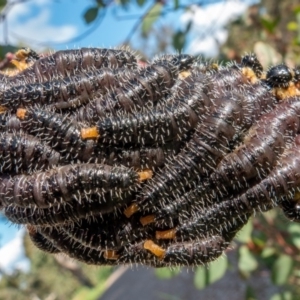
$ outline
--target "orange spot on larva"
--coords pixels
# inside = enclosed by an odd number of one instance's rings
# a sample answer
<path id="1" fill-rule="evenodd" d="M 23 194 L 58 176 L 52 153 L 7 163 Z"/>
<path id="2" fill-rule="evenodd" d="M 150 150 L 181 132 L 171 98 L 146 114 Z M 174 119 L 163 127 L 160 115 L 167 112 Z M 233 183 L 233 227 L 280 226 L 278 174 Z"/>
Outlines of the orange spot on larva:
<path id="1" fill-rule="evenodd" d="M 152 253 L 159 258 L 163 258 L 163 257 L 165 254 L 165 250 L 158 245 L 156 244 L 151 240 L 146 240 L 144 244 L 144 249 L 148 250 Z"/>
<path id="2" fill-rule="evenodd" d="M 149 224 L 154 222 L 155 220 L 155 216 L 153 215 L 149 215 L 147 216 L 141 217 L 140 219 L 140 223 L 144 226 L 148 225 Z"/>
<path id="3" fill-rule="evenodd" d="M 168 229 L 170 230 L 160 231 L 156 231 L 156 239 L 174 239 L 176 235 L 176 230 L 174 229 Z"/>
<path id="4" fill-rule="evenodd" d="M 85 128 L 81 129 L 81 135 L 82 139 L 86 139 L 99 138 L 100 136 L 100 134 L 99 134 L 96 126 L 94 127 Z"/>
<path id="5" fill-rule="evenodd" d="M 136 213 L 139 209 L 138 205 L 135 203 L 132 204 L 128 207 L 125 209 L 124 213 L 127 218 L 131 217 L 134 213 Z"/>

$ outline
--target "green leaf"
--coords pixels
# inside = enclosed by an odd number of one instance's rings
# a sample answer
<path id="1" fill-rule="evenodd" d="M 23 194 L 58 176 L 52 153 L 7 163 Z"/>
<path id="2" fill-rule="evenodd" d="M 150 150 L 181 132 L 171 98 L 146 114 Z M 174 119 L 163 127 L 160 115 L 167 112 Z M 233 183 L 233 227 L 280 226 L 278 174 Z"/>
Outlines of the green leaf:
<path id="1" fill-rule="evenodd" d="M 0 12 L 1 10 L 7 3 L 7 1 L 5 0 L 0 0 Z"/>
<path id="2" fill-rule="evenodd" d="M 153 25 L 158 19 L 161 13 L 163 7 L 161 3 L 156 3 L 150 10 L 146 17 L 144 19 L 142 25 L 142 33 L 143 37 L 147 37 L 147 36 L 151 30 Z"/>
<path id="3" fill-rule="evenodd" d="M 84 18 L 86 23 L 88 24 L 94 21 L 97 17 L 99 11 L 99 7 L 97 6 L 95 7 L 90 7 L 89 10 L 88 8 L 84 14 Z"/>
<path id="4" fill-rule="evenodd" d="M 275 253 L 276 255 L 276 249 L 271 247 L 266 247 L 266 249 L 265 247 L 261 253 L 261 257 L 263 258 L 267 258 L 274 255 Z"/>
<path id="5" fill-rule="evenodd" d="M 278 18 L 273 20 L 271 19 L 261 18 L 261 23 L 264 28 L 271 33 L 274 33 L 276 29 L 277 23 L 278 25 L 279 20 Z"/>
<path id="6" fill-rule="evenodd" d="M 284 254 L 279 256 L 273 265 L 272 272 L 272 280 L 274 284 L 278 285 L 282 285 L 286 283 L 292 271 L 293 265 L 293 259 L 289 256 Z"/>
<path id="7" fill-rule="evenodd" d="M 296 6 L 293 11 L 295 14 L 299 14 L 300 12 L 300 6 Z"/>
<path id="8" fill-rule="evenodd" d="M 290 233 L 291 241 L 296 247 L 300 248 L 300 224 L 294 223 L 290 223 L 288 226 L 287 231 Z"/>
<path id="9" fill-rule="evenodd" d="M 176 268 L 172 269 L 168 268 L 160 268 L 155 270 L 155 274 L 158 278 L 163 279 L 170 279 L 179 274 L 181 268 Z"/>
<path id="10" fill-rule="evenodd" d="M 225 257 L 221 259 L 212 263 L 207 267 L 209 268 L 202 267 L 198 267 L 195 272 L 194 281 L 195 287 L 199 289 L 202 289 L 211 284 L 222 278 L 223 276 L 226 272 L 228 266 L 228 262 L 227 257 Z"/>
<path id="11" fill-rule="evenodd" d="M 292 300 L 293 298 L 293 296 L 291 292 L 287 291 L 284 292 L 275 294 L 269 299 L 272 300 Z"/>
<path id="12" fill-rule="evenodd" d="M 242 243 L 246 243 L 250 241 L 251 241 L 251 236 L 253 229 L 253 224 L 252 220 L 249 220 L 248 222 L 238 234 L 236 237 L 236 240 Z"/>
<path id="13" fill-rule="evenodd" d="M 186 41 L 185 34 L 181 31 L 177 31 L 173 36 L 173 40 L 172 42 L 173 46 L 177 51 L 182 52 L 180 51 L 184 48 Z"/>
<path id="14" fill-rule="evenodd" d="M 257 261 L 253 254 L 250 251 L 247 246 L 241 246 L 239 249 L 239 258 L 238 267 L 240 271 L 246 278 L 250 276 L 250 272 L 255 271 L 253 270 L 257 269 L 258 265 Z"/>
<path id="15" fill-rule="evenodd" d="M 147 0 L 137 0 L 137 2 L 138 6 L 142 7 L 144 5 L 146 1 Z"/>
<path id="16" fill-rule="evenodd" d="M 245 300 L 256 300 L 256 296 L 254 290 L 251 286 L 247 286 L 246 291 Z"/>

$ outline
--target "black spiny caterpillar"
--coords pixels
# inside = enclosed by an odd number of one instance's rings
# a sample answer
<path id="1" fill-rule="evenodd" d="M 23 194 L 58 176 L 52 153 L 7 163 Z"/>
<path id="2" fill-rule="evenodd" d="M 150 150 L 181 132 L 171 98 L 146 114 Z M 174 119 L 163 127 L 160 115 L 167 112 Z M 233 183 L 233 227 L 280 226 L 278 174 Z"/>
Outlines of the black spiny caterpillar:
<path id="1" fill-rule="evenodd" d="M 64 253 L 75 259 L 94 265 L 144 264 L 156 267 L 182 265 L 201 265 L 211 262 L 223 254 L 236 234 L 256 211 L 267 211 L 276 206 L 280 206 L 288 218 L 300 222 L 299 179 L 300 158 L 299 145 L 300 114 L 299 69 L 292 70 L 283 64 L 270 68 L 266 73 L 254 54 L 244 56 L 240 64 L 233 62 L 224 66 L 202 62 L 188 55 L 165 55 L 143 67 L 139 66 L 136 57 L 130 52 L 120 49 L 82 48 L 84 49 L 60 51 L 42 58 L 30 49 L 18 50 L 14 64 L 20 71 L 0 75 L 0 203 L 3 212 L 11 222 L 26 225 L 32 242 L 43 251 L 50 253 Z"/>

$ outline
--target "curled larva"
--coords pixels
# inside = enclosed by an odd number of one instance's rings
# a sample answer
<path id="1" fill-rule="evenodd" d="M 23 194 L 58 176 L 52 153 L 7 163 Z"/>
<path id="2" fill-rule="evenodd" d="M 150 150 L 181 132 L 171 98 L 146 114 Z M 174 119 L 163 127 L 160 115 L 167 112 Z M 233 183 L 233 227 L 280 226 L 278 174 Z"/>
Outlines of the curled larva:
<path id="1" fill-rule="evenodd" d="M 199 122 L 202 115 L 206 112 L 208 99 L 203 93 L 195 93 L 191 98 L 188 104 L 182 102 L 175 105 L 170 105 L 166 106 L 160 105 L 152 109 L 145 108 L 133 114 L 126 114 L 122 112 L 117 116 L 112 116 L 108 118 L 100 118 L 95 127 L 82 128 L 81 135 L 83 139 L 90 138 L 98 138 L 98 143 L 114 145 L 137 145 L 141 146 L 155 144 L 164 144 L 171 141 L 178 141 L 184 138 L 186 134 L 195 128 Z"/>
<path id="2" fill-rule="evenodd" d="M 180 55 L 168 60 L 162 59 L 156 61 L 152 64 L 140 69 L 129 76 L 125 83 L 122 84 L 119 88 L 111 89 L 109 93 L 92 101 L 84 107 L 80 109 L 74 114 L 74 118 L 79 121 L 85 121 L 90 123 L 95 122 L 101 117 L 106 117 L 108 112 L 109 113 L 113 114 L 120 110 L 130 112 L 134 112 L 142 107 L 151 106 L 165 98 L 169 90 L 174 84 L 180 70 L 192 64 L 193 58 L 189 56 Z"/>
<path id="3" fill-rule="evenodd" d="M 21 207 L 14 204 L 4 207 L 3 210 L 4 215 L 12 222 L 16 224 L 27 224 L 43 226 L 51 226 L 77 223 L 82 219 L 97 216 L 102 216 L 102 215 L 113 211 L 117 208 L 120 207 L 134 199 L 133 194 L 126 191 L 117 193 L 112 191 L 105 193 L 74 195 L 72 199 L 64 205 L 55 205 L 49 208 Z"/>
<path id="4" fill-rule="evenodd" d="M 118 250 L 120 247 L 120 243 L 117 239 L 116 232 L 118 231 L 118 227 L 120 220 L 120 216 L 117 216 L 110 214 L 108 219 L 108 216 L 94 217 L 92 220 L 86 219 L 81 220 L 79 223 L 62 226 L 60 228 L 64 233 L 81 244 L 85 246 L 99 250 L 111 249 L 112 250 Z"/>
<path id="5" fill-rule="evenodd" d="M 79 49 L 65 50 L 58 51 L 50 55 L 40 58 L 31 66 L 14 76 L 8 77 L 5 84 L 1 84 L 1 91 L 13 85 L 21 85 L 29 83 L 35 83 L 48 81 L 65 77 L 72 75 L 78 74 L 92 68 L 100 69 L 101 67 L 115 68 L 125 67 L 131 69 L 136 68 L 137 64 L 136 57 L 131 53 L 129 51 L 116 49 L 90 48 L 83 48 Z"/>
<path id="6" fill-rule="evenodd" d="M 116 260 L 111 258 L 109 259 L 106 258 L 108 254 L 107 251 L 99 251 L 95 249 L 88 247 L 84 246 L 75 240 L 71 238 L 66 234 L 60 230 L 55 228 L 40 228 L 40 232 L 48 238 L 53 244 L 57 248 L 62 252 L 75 259 L 83 262 L 88 264 L 99 265 L 114 265 Z"/>
<path id="7" fill-rule="evenodd" d="M 178 142 L 171 142 L 161 146 L 143 147 L 132 147 L 128 148 L 116 147 L 107 147 L 107 145 L 99 145 L 95 148 L 94 155 L 89 162 L 92 163 L 102 163 L 110 165 L 119 164 L 123 165 L 127 167 L 131 167 L 138 171 L 143 170 L 156 170 L 164 166 L 168 158 L 172 157 L 174 155 L 178 154 L 184 143 Z"/>
<path id="8" fill-rule="evenodd" d="M 60 154 L 45 144 L 44 144 L 38 139 L 32 136 L 22 133 L 14 132 L 10 133 L 4 132 L 0 134 L 0 174 L 7 174 L 14 175 L 18 173 L 23 172 L 29 173 L 35 170 L 44 170 L 50 167 L 56 166 L 62 162 L 61 159 Z"/>
<path id="9" fill-rule="evenodd" d="M 212 207 L 207 216 L 201 214 L 181 225 L 172 229 L 156 234 L 156 238 L 168 239 L 185 240 L 193 239 L 197 236 L 206 235 L 208 231 L 207 226 L 215 226 L 215 230 L 217 229 L 227 221 L 231 213 L 235 219 L 239 216 L 247 214 L 251 214 L 255 211 L 267 211 L 274 207 L 279 205 L 284 201 L 286 197 L 293 197 L 295 193 L 299 191 L 300 185 L 300 175 L 298 171 L 300 166 L 300 136 L 295 137 L 295 143 L 283 153 L 277 164 L 267 177 L 258 183 L 249 188 L 243 193 L 236 197 L 229 197 L 229 202 Z M 226 215 L 224 218 L 224 211 Z"/>
<path id="10" fill-rule="evenodd" d="M 299 118 L 300 112 L 300 103 L 299 98 L 294 97 L 289 99 L 284 102 L 277 105 L 274 110 L 266 114 L 253 126 L 245 137 L 242 145 L 237 148 L 223 159 L 217 167 L 215 171 L 211 176 L 211 186 L 218 188 L 217 192 L 223 196 L 228 194 L 228 188 L 238 191 L 248 186 L 249 182 L 254 182 L 267 176 L 275 164 L 279 156 L 287 145 L 293 141 L 300 128 L 300 122 Z"/>
<path id="11" fill-rule="evenodd" d="M 52 254 L 60 253 L 60 250 L 55 247 L 50 241 L 37 230 L 34 226 L 28 225 L 27 227 L 27 231 L 31 240 L 36 247 L 41 250 Z"/>
<path id="12" fill-rule="evenodd" d="M 87 193 L 91 190 L 99 189 L 99 192 L 111 191 L 111 189 L 120 190 L 132 190 L 136 189 L 139 183 L 139 174 L 131 169 L 123 167 L 114 167 L 106 165 L 96 164 L 76 164 L 72 165 L 67 165 L 49 170 L 44 172 L 37 172 L 31 175 L 17 175 L 13 177 L 2 177 L 0 186 L 1 204 L 6 205 L 15 204 L 24 207 L 29 206 L 43 208 L 51 207 L 56 204 L 70 201 L 75 194 L 81 195 L 85 190 Z"/>
<path id="13" fill-rule="evenodd" d="M 175 265 L 180 265 L 184 266 L 189 265 L 202 265 L 214 260 L 223 254 L 224 250 L 226 250 L 235 235 L 248 221 L 248 217 L 242 217 L 232 224 L 229 223 L 227 227 L 220 230 L 219 234 L 214 234 L 201 238 L 197 237 L 196 239 L 186 242 L 179 242 L 173 241 L 170 243 L 162 243 L 161 240 L 156 240 L 158 244 L 154 243 L 151 239 L 140 243 L 131 245 L 118 252 L 119 256 L 117 263 L 133 263 L 149 265 L 156 267 L 167 266 L 171 267 Z"/>
<path id="14" fill-rule="evenodd" d="M 164 203 L 169 202 L 173 195 L 178 195 L 183 194 L 187 190 L 193 188 L 194 184 L 202 180 L 211 173 L 222 159 L 230 150 L 230 142 L 234 141 L 242 131 L 249 128 L 258 117 L 275 106 L 276 101 L 266 89 L 264 93 L 258 93 L 257 97 L 251 94 L 247 94 L 247 87 L 231 93 L 227 92 L 220 95 L 218 99 L 214 100 L 207 113 L 197 127 L 195 133 L 190 140 L 176 158 L 166 165 L 164 169 L 157 173 L 155 177 L 146 185 L 135 203 L 124 212 L 129 216 L 137 210 L 148 211 L 152 211 L 157 204 L 160 206 Z"/>
<path id="15" fill-rule="evenodd" d="M 0 95 L 0 105 L 6 108 L 12 109 L 14 110 L 19 107 L 25 108 L 37 104 L 51 106 L 60 109 L 72 108 L 80 106 L 87 103 L 95 96 L 103 94 L 108 90 L 115 86 L 118 86 L 129 71 L 126 69 L 112 69 L 102 68 L 102 69 L 90 71 L 77 75 L 70 76 L 55 80 L 38 83 L 30 83 L 12 87 L 1 92 Z"/>
<path id="16" fill-rule="evenodd" d="M 61 156 L 72 162 L 77 159 L 81 161 L 87 161 L 92 157 L 95 145 L 94 140 L 85 141 L 81 139 L 80 132 L 80 124 L 68 117 L 68 115 L 62 115 L 46 109 L 34 106 L 27 109 L 17 109 L 17 116 L 20 121 L 20 127 L 26 132 L 35 136 L 56 150 L 60 152 Z"/>

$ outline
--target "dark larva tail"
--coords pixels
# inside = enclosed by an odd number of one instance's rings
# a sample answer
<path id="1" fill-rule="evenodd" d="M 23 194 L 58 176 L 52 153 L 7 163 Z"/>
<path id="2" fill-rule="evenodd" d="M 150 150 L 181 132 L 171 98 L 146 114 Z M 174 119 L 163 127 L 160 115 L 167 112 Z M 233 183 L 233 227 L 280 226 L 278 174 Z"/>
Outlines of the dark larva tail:
<path id="1" fill-rule="evenodd" d="M 300 131 L 300 121 L 298 116 L 300 115 L 300 103 L 298 98 L 291 98 L 283 103 L 278 104 L 276 108 L 271 112 L 265 115 L 253 126 L 245 137 L 242 145 L 229 154 L 221 161 L 216 170 L 211 176 L 212 186 L 217 187 L 223 195 L 228 194 L 227 188 L 230 187 L 237 192 L 249 185 L 249 181 L 256 181 L 266 177 L 269 173 L 286 146 L 293 141 L 295 136 Z"/>
<path id="2" fill-rule="evenodd" d="M 191 64 L 193 59 L 189 56 L 186 58 L 179 58 L 175 56 L 170 59 L 161 59 L 156 61 L 152 64 L 133 73 L 129 76 L 127 81 L 119 88 L 113 89 L 105 96 L 92 101 L 80 110 L 74 115 L 75 119 L 80 121 L 83 120 L 87 122 L 96 122 L 100 117 L 104 117 L 109 113 L 114 114 L 120 110 L 128 112 L 133 112 L 146 106 L 152 106 L 165 97 L 170 88 L 173 86 L 180 70 L 184 67 L 186 67 Z"/>
<path id="3" fill-rule="evenodd" d="M 83 48 L 76 50 L 64 50 L 58 51 L 48 56 L 39 59 L 30 67 L 16 75 L 8 78 L 8 87 L 14 85 L 21 85 L 29 83 L 39 83 L 61 78 L 81 73 L 93 68 L 99 69 L 103 67 L 114 68 L 127 67 L 125 68 L 133 69 L 137 67 L 137 62 L 135 56 L 131 53 L 124 50 L 92 48 Z"/>
<path id="4" fill-rule="evenodd" d="M 72 200 L 64 205 L 55 205 L 51 207 L 42 209 L 42 208 L 21 207 L 14 204 L 4 207 L 3 211 L 6 217 L 12 222 L 16 224 L 27 224 L 43 226 L 51 226 L 67 224 L 78 222 L 82 219 L 106 214 L 113 211 L 117 208 L 122 206 L 126 203 L 132 201 L 134 197 L 132 193 L 124 192 L 115 193 L 109 192 L 109 193 L 85 195 L 81 195 L 77 200 Z"/>
<path id="5" fill-rule="evenodd" d="M 1 203 L 5 205 L 15 204 L 24 207 L 36 207 L 45 208 L 53 206 L 55 204 L 71 201 L 76 195 L 80 196 L 84 192 L 88 193 L 91 190 L 99 189 L 99 192 L 104 192 L 112 189 L 119 190 L 133 190 L 138 187 L 139 179 L 138 173 L 130 169 L 123 167 L 112 167 L 107 165 L 93 164 L 78 164 L 76 165 L 68 165 L 44 172 L 38 172 L 32 175 L 19 175 L 9 178 L 2 177 L 0 189 Z"/>
<path id="6" fill-rule="evenodd" d="M 29 173 L 35 170 L 44 170 L 50 167 L 57 166 L 61 162 L 61 158 L 59 153 L 54 150 L 50 147 L 44 144 L 38 139 L 32 136 L 26 134 L 18 133 L 0 133 L 0 173 L 5 174 L 14 175 L 23 172 Z"/>
<path id="7" fill-rule="evenodd" d="M 164 169 L 155 176 L 146 186 L 140 197 L 141 199 L 137 204 L 143 211 L 152 210 L 155 206 L 158 199 L 163 199 L 159 205 L 170 202 L 170 198 L 172 194 L 180 195 L 193 187 L 193 182 L 200 182 L 212 172 L 213 172 L 219 162 L 230 150 L 230 142 L 234 140 L 239 132 L 250 127 L 258 116 L 259 116 L 275 105 L 275 100 L 265 88 L 263 94 L 259 94 L 257 98 L 252 95 L 247 94 L 247 87 L 242 90 L 232 94 L 228 93 L 224 93 L 217 99 L 213 103 L 209 110 L 209 114 L 204 116 L 202 121 L 198 126 L 195 133 L 191 139 L 175 160 L 166 165 Z M 261 103 L 260 111 L 257 109 Z"/>
<path id="8" fill-rule="evenodd" d="M 87 141 L 82 140 L 80 134 L 80 124 L 66 116 L 56 113 L 50 110 L 42 109 L 39 107 L 33 107 L 25 110 L 20 108 L 16 113 L 20 120 L 21 128 L 28 133 L 35 136 L 56 150 L 60 152 L 62 157 L 71 161 L 78 159 L 81 161 L 88 161 L 92 156 L 95 146 L 95 142 L 91 140 Z"/>
<path id="9" fill-rule="evenodd" d="M 48 238 L 54 245 L 56 247 L 62 252 L 73 258 L 86 263 L 96 265 L 111 265 L 115 264 L 115 260 L 105 259 L 105 251 L 99 251 L 90 247 L 86 247 L 62 232 L 63 231 L 53 228 L 43 228 L 39 231 Z"/>
<path id="10" fill-rule="evenodd" d="M 31 240 L 36 247 L 41 250 L 52 254 L 60 253 L 60 250 L 55 247 L 51 241 L 50 241 L 38 231 L 35 227 L 28 225 L 27 228 L 28 233 Z"/>
<path id="11" fill-rule="evenodd" d="M 186 104 L 184 103 L 180 103 L 176 105 L 165 106 L 161 107 L 159 106 L 153 109 L 144 109 L 132 115 L 127 115 L 122 113 L 115 117 L 113 116 L 105 119 L 101 118 L 96 125 L 96 129 L 99 136 L 98 142 L 100 143 L 114 145 L 139 145 L 137 146 L 151 145 L 155 143 L 160 144 L 164 144 L 171 141 L 178 141 L 184 138 L 187 133 L 194 129 L 199 122 L 201 117 L 206 110 L 205 102 L 200 93 L 198 98 L 194 95 L 193 103 Z M 82 130 L 82 136 L 84 139 L 84 133 L 86 129 Z"/>
<path id="12" fill-rule="evenodd" d="M 94 157 L 88 162 L 93 163 L 102 163 L 110 165 L 119 164 L 123 165 L 130 168 L 131 167 L 138 171 L 145 170 L 156 170 L 164 166 L 168 158 L 170 158 L 174 155 L 178 154 L 183 144 L 179 142 L 170 142 L 162 146 L 152 147 L 133 147 L 126 149 L 118 147 L 107 147 L 107 145 L 100 145 L 95 148 Z"/>
<path id="13" fill-rule="evenodd" d="M 56 80 L 39 83 L 31 83 L 18 86 L 14 86 L 0 93 L 0 105 L 7 108 L 15 110 L 17 108 L 22 107 L 24 108 L 32 106 L 36 104 L 51 106 L 60 109 L 73 108 L 85 104 L 97 94 L 95 93 L 104 94 L 108 90 L 119 85 L 129 71 L 126 69 L 118 69 L 116 70 L 103 68 L 99 70 L 90 71 L 77 75 L 70 76 Z"/>

